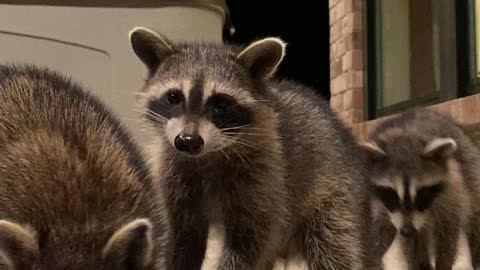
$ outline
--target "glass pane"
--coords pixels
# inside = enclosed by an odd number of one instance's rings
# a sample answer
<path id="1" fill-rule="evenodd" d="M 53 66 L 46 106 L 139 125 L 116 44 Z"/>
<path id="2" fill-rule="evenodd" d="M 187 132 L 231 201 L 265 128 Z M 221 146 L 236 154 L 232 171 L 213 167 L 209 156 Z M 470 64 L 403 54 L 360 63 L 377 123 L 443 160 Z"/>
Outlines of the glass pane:
<path id="1" fill-rule="evenodd" d="M 434 0 L 425 1 L 411 0 L 393 0 L 385 1 L 379 0 L 378 11 L 377 39 L 379 60 L 378 87 L 380 91 L 377 95 L 377 110 L 385 112 L 389 107 L 426 99 L 438 96 L 438 65 L 438 40 L 437 26 L 433 19 L 433 6 Z"/>

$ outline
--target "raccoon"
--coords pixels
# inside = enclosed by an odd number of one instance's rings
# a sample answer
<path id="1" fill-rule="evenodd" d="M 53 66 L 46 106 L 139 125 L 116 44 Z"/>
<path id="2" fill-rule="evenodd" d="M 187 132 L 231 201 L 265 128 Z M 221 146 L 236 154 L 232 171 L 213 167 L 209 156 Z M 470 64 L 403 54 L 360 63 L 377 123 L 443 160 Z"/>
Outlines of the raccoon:
<path id="1" fill-rule="evenodd" d="M 384 122 L 369 136 L 369 140 L 362 145 L 367 154 L 371 179 L 372 205 L 375 224 L 392 224 L 395 228 L 393 234 L 383 236 L 393 239 L 383 258 L 385 269 L 453 269 L 473 269 L 472 265 L 478 265 L 480 256 L 479 236 L 480 224 L 480 153 L 477 147 L 465 134 L 462 128 L 450 118 L 423 108 L 414 108 Z M 405 267 L 399 268 L 399 262 L 403 262 Z"/>
<path id="2" fill-rule="evenodd" d="M 208 43 L 172 43 L 157 33 L 145 28 L 135 28 L 130 33 L 130 41 L 134 52 L 147 67 L 149 74 L 144 87 L 138 94 L 138 107 L 146 119 L 146 129 L 151 142 L 150 149 L 154 176 L 160 179 L 173 232 L 173 256 L 169 264 L 172 269 L 199 269 L 205 254 L 206 242 L 210 228 L 222 231 L 225 239 L 218 269 L 272 269 L 277 257 L 303 258 L 310 269 L 360 269 L 364 257 L 362 246 L 368 209 L 367 193 L 362 187 L 366 179 L 356 145 L 351 136 L 330 110 L 327 102 L 316 95 L 312 89 L 290 81 L 279 81 L 272 78 L 285 53 L 285 43 L 277 38 L 267 38 L 256 41 L 245 47 Z"/>
<path id="3" fill-rule="evenodd" d="M 168 228 L 148 166 L 136 145 L 117 119 L 100 101 L 71 80 L 48 69 L 29 65 L 0 65 L 0 269 L 29 269 L 42 270 L 51 269 L 88 270 L 92 269 L 107 270 L 131 269 L 135 270 L 162 269 L 165 238 Z"/>

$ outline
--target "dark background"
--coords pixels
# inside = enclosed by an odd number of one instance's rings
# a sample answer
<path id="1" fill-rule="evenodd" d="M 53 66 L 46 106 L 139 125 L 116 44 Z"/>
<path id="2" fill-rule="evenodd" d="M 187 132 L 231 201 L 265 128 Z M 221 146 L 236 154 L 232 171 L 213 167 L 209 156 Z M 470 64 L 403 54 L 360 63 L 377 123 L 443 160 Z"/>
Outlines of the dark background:
<path id="1" fill-rule="evenodd" d="M 316 1 L 245 0 L 244 0 L 226 0 L 230 11 L 231 22 L 235 30 L 234 36 L 230 35 L 227 28 L 224 34 L 224 41 L 243 44 L 262 37 L 273 36 L 279 37 L 287 42 L 287 53 L 276 77 L 291 79 L 312 87 L 320 94 L 326 98 L 330 98 L 329 84 L 329 1 L 324 0 Z"/>

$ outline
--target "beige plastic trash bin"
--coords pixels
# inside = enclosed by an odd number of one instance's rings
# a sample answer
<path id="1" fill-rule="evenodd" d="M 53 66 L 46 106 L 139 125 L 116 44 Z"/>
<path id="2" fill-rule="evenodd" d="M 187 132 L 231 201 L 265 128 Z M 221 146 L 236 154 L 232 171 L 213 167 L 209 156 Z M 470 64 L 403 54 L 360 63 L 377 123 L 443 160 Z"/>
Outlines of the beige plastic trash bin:
<path id="1" fill-rule="evenodd" d="M 147 1 L 115 0 L 90 1 L 86 0 L 54 0 L 46 1 L 18 0 L 4 1 L 0 0 L 0 62 L 26 62 L 50 67 L 70 75 L 94 91 L 99 96 L 106 101 L 134 133 L 138 135 L 138 122 L 133 111 L 134 101 L 134 92 L 140 88 L 146 72 L 145 68 L 134 55 L 129 46 L 128 39 L 128 31 L 135 26 L 145 26 L 163 33 L 173 40 L 199 40 L 221 42 L 223 28 L 227 11 L 224 0 L 171 1 L 151 0 Z"/>

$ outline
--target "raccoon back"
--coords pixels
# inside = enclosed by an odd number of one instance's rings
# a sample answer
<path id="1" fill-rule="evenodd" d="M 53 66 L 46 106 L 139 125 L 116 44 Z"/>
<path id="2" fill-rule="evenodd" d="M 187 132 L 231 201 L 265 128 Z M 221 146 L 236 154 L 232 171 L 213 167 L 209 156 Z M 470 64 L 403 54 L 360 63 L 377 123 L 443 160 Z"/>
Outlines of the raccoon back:
<path id="1" fill-rule="evenodd" d="M 64 264 L 69 265 L 75 261 L 84 263 L 99 257 L 102 247 L 117 229 L 127 223 L 139 218 L 147 218 L 153 223 L 154 239 L 159 239 L 165 229 L 156 193 L 147 168 L 140 152 L 122 125 L 100 101 L 69 80 L 48 70 L 29 66 L 1 66 L 0 72 L 0 145 L 0 218 L 27 226 L 38 232 L 39 244 L 46 249 L 43 256 L 57 267 Z"/>

